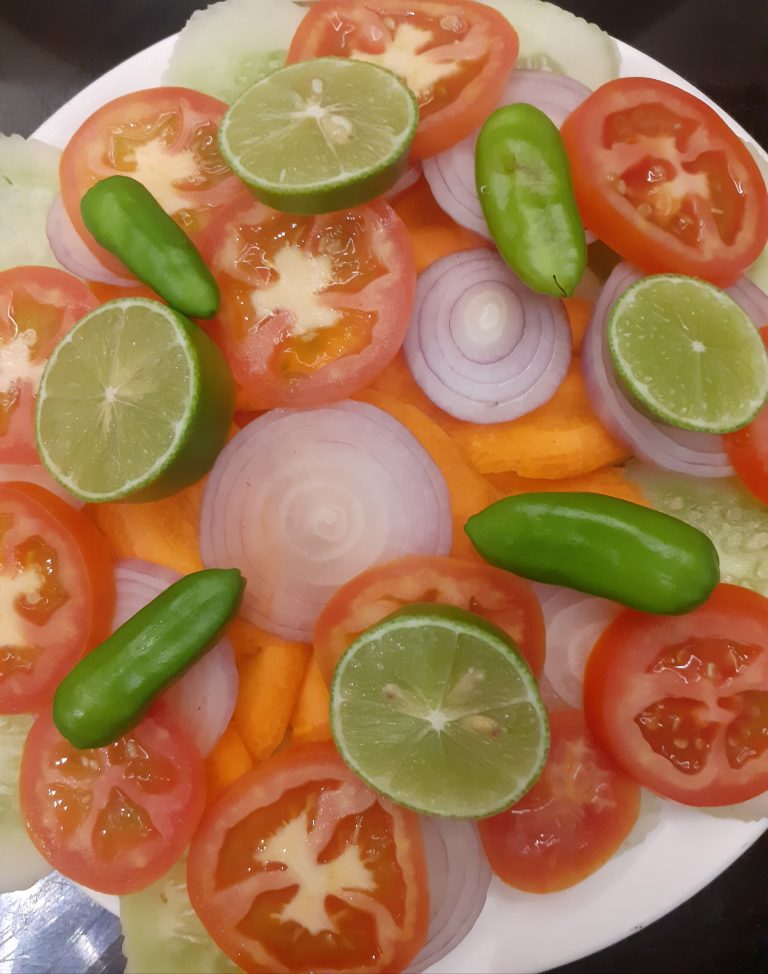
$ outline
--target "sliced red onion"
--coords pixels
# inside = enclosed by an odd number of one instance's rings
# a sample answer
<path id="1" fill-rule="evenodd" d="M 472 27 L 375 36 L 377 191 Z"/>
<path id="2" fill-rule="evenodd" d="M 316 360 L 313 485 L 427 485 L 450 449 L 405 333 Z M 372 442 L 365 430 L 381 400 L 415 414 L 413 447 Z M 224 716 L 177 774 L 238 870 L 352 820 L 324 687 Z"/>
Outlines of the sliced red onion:
<path id="1" fill-rule="evenodd" d="M 219 456 L 206 485 L 201 520 L 201 550 L 206 566 L 239 567 L 247 581 L 242 613 L 252 623 L 285 638 L 309 642 L 316 617 L 336 589 L 369 566 L 408 554 L 447 554 L 451 546 L 452 526 L 448 491 L 441 472 L 411 433 L 387 413 L 366 403 L 347 401 L 308 410 L 273 410 L 252 421 L 234 437 Z"/>
<path id="2" fill-rule="evenodd" d="M 444 152 L 423 161 L 424 175 L 439 206 L 456 222 L 490 239 L 491 235 L 486 224 L 476 189 L 475 176 L 475 149 L 477 137 L 476 133 Z M 547 71 L 514 70 L 507 84 L 498 107 L 521 102 L 529 103 L 540 109 L 560 128 L 568 115 L 592 93 L 588 88 L 574 79 Z"/>
<path id="3" fill-rule="evenodd" d="M 45 488 L 60 497 L 73 507 L 79 509 L 84 506 L 84 502 L 71 494 L 57 481 L 52 476 L 42 464 L 11 464 L 1 463 L 0 468 L 0 482 L 23 482 L 32 483 Z"/>
<path id="4" fill-rule="evenodd" d="M 428 876 L 430 905 L 430 922 L 426 945 L 406 969 L 406 974 L 417 974 L 436 963 L 457 947 L 473 927 L 483 908 L 492 874 L 486 858 L 474 823 L 464 820 L 442 819 L 422 816 L 421 822 Z"/>
<path id="5" fill-rule="evenodd" d="M 236 702 L 239 680 L 232 645 L 225 637 L 189 669 L 163 696 L 181 723 L 192 737 L 202 756 L 207 756 L 213 749 L 231 720 Z M 117 563 L 115 574 L 117 597 L 113 628 L 118 628 L 182 576 L 169 568 L 140 560 L 127 560 Z"/>
<path id="6" fill-rule="evenodd" d="M 724 477 L 734 474 L 719 436 L 678 429 L 655 421 L 634 407 L 623 392 L 615 375 L 606 337 L 606 327 L 609 312 L 618 297 L 643 275 L 628 263 L 620 263 L 613 271 L 603 287 L 582 345 L 581 356 L 585 380 L 593 407 L 603 424 L 617 437 L 631 446 L 637 456 L 662 468 L 701 477 Z M 732 288 L 729 292 L 739 302 Z"/>
<path id="7" fill-rule="evenodd" d="M 542 604 L 546 627 L 547 649 L 543 677 L 561 701 L 580 710 L 583 704 L 583 677 L 587 658 L 598 638 L 623 608 L 613 601 L 587 595 L 567 588 L 554 588 L 553 592 Z"/>
<path id="8" fill-rule="evenodd" d="M 744 275 L 733 285 L 727 289 L 728 294 L 740 305 L 758 328 L 768 325 L 768 294 Z"/>
<path id="9" fill-rule="evenodd" d="M 74 228 L 59 193 L 55 198 L 49 210 L 46 227 L 46 232 L 52 252 L 60 264 L 71 273 L 86 280 L 127 287 L 135 287 L 139 285 L 138 280 L 127 273 L 124 277 L 115 274 L 102 264 L 80 237 Z"/>
<path id="10" fill-rule="evenodd" d="M 481 249 L 452 254 L 433 263 L 418 279 L 412 320 L 403 346 L 407 361 L 417 383 L 434 403 L 454 417 L 478 424 L 509 421 L 534 410 L 552 397 L 566 375 L 571 359 L 571 330 L 561 301 L 530 291 L 495 252 Z"/>
<path id="11" fill-rule="evenodd" d="M 408 168 L 400 178 L 387 192 L 383 194 L 385 199 L 391 199 L 399 195 L 416 183 L 422 174 L 422 167 L 418 161 L 413 161 Z"/>

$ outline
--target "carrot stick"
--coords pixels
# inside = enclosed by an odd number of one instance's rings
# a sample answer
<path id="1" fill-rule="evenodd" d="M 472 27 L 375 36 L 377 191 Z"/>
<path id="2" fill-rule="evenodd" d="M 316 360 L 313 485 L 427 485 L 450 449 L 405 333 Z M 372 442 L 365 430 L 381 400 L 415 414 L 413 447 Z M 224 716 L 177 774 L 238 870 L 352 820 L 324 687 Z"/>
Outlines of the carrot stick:
<path id="1" fill-rule="evenodd" d="M 590 321 L 593 305 L 590 301 L 577 297 L 563 299 L 563 304 L 567 313 L 572 334 L 573 355 L 580 355 L 581 347 L 585 333 Z"/>
<path id="2" fill-rule="evenodd" d="M 208 804 L 214 802 L 227 787 L 252 768 L 253 763 L 246 747 L 236 728 L 230 723 L 214 750 L 208 757 L 205 762 L 208 791 Z"/>
<path id="3" fill-rule="evenodd" d="M 205 482 L 200 482 L 168 498 L 150 503 L 114 503 L 85 506 L 85 512 L 106 536 L 118 558 L 139 558 L 172 568 L 184 574 L 202 569 L 198 539 L 200 512 Z"/>
<path id="4" fill-rule="evenodd" d="M 413 244 L 417 270 L 420 273 L 436 260 L 455 252 L 482 247 L 488 249 L 491 245 L 487 239 L 469 230 L 462 227 L 445 214 L 436 203 L 425 180 L 422 178 L 400 196 L 392 205 L 409 230 Z"/>
<path id="5" fill-rule="evenodd" d="M 311 648 L 305 644 L 288 642 L 276 638 L 263 645 L 257 653 L 238 655 L 240 685 L 234 717 L 234 723 L 253 761 L 258 762 L 270 756 L 281 743 L 288 729 L 290 720 L 311 654 Z"/>
<path id="6" fill-rule="evenodd" d="M 578 477 L 555 480 L 529 479 L 520 477 L 514 473 L 493 474 L 488 476 L 489 481 L 494 484 L 504 497 L 522 493 L 544 491 L 580 491 L 604 494 L 646 506 L 648 502 L 640 489 L 627 478 L 622 468 L 607 466 L 593 472 Z"/>
<path id="7" fill-rule="evenodd" d="M 308 741 L 327 740 L 331 738 L 329 719 L 329 692 L 315 658 L 313 656 L 307 668 L 290 721 L 293 739 Z"/>
<path id="8" fill-rule="evenodd" d="M 468 518 L 482 510 L 499 497 L 491 484 L 474 470 L 455 442 L 433 421 L 416 407 L 393 396 L 369 388 L 356 397 L 388 412 L 408 429 L 430 455 L 443 474 L 449 492 L 453 524 L 453 542 L 451 554 L 455 556 L 476 559 L 478 555 L 463 529 Z"/>

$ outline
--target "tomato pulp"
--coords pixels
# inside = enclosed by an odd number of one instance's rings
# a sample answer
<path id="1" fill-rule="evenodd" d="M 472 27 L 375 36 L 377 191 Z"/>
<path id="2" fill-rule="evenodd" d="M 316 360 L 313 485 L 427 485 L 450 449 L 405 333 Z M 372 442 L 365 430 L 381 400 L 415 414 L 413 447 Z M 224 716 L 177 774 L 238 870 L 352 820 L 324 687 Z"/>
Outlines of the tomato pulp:
<path id="1" fill-rule="evenodd" d="M 598 640 L 587 662 L 584 687 L 585 712 L 592 733 L 614 760 L 638 782 L 663 796 L 691 806 L 716 806 L 744 801 L 768 790 L 768 600 L 753 591 L 720 583 L 706 603 L 683 616 L 656 616 L 629 610 L 622 612 Z"/>
<path id="2" fill-rule="evenodd" d="M 569 158 L 577 203 L 585 223 L 605 244 L 647 273 L 679 273 L 702 278 L 724 287 L 733 283 L 757 257 L 768 239 L 768 193 L 760 171 L 743 143 L 713 109 L 696 97 L 671 84 L 648 78 L 620 78 L 604 84 L 570 114 L 561 128 Z"/>
<path id="3" fill-rule="evenodd" d="M 298 745 L 276 755 L 237 781 L 207 812 L 191 844 L 188 862 L 188 887 L 193 906 L 216 943 L 235 963 L 252 974 L 323 971 L 364 973 L 402 970 L 423 946 L 428 926 L 428 889 L 418 816 L 377 797 L 352 774 L 329 742 Z"/>

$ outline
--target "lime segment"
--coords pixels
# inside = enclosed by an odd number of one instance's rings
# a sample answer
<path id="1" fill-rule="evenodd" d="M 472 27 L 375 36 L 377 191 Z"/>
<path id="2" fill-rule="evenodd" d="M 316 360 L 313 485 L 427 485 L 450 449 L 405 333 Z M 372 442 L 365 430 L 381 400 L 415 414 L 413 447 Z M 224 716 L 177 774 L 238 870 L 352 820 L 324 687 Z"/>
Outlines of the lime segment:
<path id="1" fill-rule="evenodd" d="M 81 320 L 52 352 L 38 391 L 36 423 L 37 444 L 42 459 L 52 474 L 73 494 L 90 502 L 113 501 L 130 495 L 135 500 L 149 500 L 171 495 L 206 474 L 226 441 L 233 414 L 233 382 L 221 352 L 198 327 L 157 301 L 131 298 L 106 303 Z"/>
<path id="2" fill-rule="evenodd" d="M 473 614 L 452 607 L 429 605 L 413 605 L 392 615 L 360 636 L 348 649 L 336 668 L 331 693 L 331 723 L 337 746 L 348 765 L 372 787 L 398 803 L 431 815 L 478 818 L 500 812 L 522 797 L 543 770 L 550 742 L 546 713 L 533 676 L 515 646 L 501 630 Z"/>
<path id="3" fill-rule="evenodd" d="M 749 424 L 768 397 L 768 360 L 759 333 L 748 315 L 722 290 L 704 281 L 676 275 L 658 275 L 643 278 L 623 292 L 612 308 L 608 323 L 608 341 L 617 373 L 631 395 L 658 419 L 675 427 L 716 434 L 729 432 Z"/>
<path id="4" fill-rule="evenodd" d="M 322 213 L 355 206 L 383 193 L 395 183 L 407 166 L 407 154 L 418 123 L 418 105 L 413 95 L 394 73 L 369 63 L 341 58 L 320 58 L 279 69 L 254 84 L 231 106 L 220 127 L 220 149 L 230 165 L 264 203 L 277 209 L 302 214 Z"/>

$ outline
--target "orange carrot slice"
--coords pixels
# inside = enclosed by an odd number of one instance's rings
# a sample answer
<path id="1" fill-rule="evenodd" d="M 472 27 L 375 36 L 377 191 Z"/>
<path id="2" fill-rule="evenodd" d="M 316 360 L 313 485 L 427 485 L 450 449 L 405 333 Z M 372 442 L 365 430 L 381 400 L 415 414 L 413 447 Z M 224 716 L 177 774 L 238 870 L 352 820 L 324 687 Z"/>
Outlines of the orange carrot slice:
<path id="1" fill-rule="evenodd" d="M 445 214 L 436 203 L 426 182 L 423 178 L 405 192 L 393 203 L 393 207 L 409 229 L 413 244 L 417 270 L 420 273 L 436 260 L 455 252 L 481 247 L 488 248 L 492 245 L 487 239 L 469 230 L 462 227 Z"/>
<path id="2" fill-rule="evenodd" d="M 530 479 L 523 478 L 514 473 L 492 474 L 487 477 L 494 485 L 504 497 L 528 492 L 549 491 L 570 491 L 599 493 L 647 506 L 648 502 L 640 489 L 627 478 L 622 468 L 607 466 L 593 472 L 581 476 L 556 480 Z"/>
<path id="3" fill-rule="evenodd" d="M 230 785 L 253 767 L 253 763 L 246 747 L 236 728 L 230 723 L 214 750 L 208 757 L 205 762 L 208 789 L 207 798 L 208 804 L 213 803 Z"/>
<path id="4" fill-rule="evenodd" d="M 563 299 L 563 304 L 567 313 L 572 336 L 573 355 L 580 354 L 582 342 L 591 317 L 593 303 L 583 298 L 577 297 Z"/>
<path id="5" fill-rule="evenodd" d="M 332 739 L 329 720 L 329 709 L 330 703 L 329 692 L 317 663 L 313 656 L 307 668 L 290 721 L 293 741 L 314 741 Z"/>
<path id="6" fill-rule="evenodd" d="M 205 482 L 200 482 L 168 498 L 150 503 L 114 503 L 85 506 L 85 512 L 106 536 L 117 558 L 138 558 L 164 565 L 185 574 L 202 569 L 198 538 L 200 512 Z"/>
<path id="7" fill-rule="evenodd" d="M 253 761 L 258 762 L 264 760 L 274 752 L 284 739 L 311 654 L 311 648 L 305 644 L 291 643 L 276 638 L 261 647 L 254 655 L 238 655 L 240 686 L 233 721 Z"/>
<path id="8" fill-rule="evenodd" d="M 405 426 L 428 452 L 443 474 L 449 491 L 453 524 L 453 543 L 451 554 L 457 557 L 478 558 L 477 554 L 463 529 L 468 518 L 483 509 L 499 497 L 492 485 L 472 468 L 458 446 L 435 422 L 413 405 L 378 390 L 367 389 L 356 397 L 386 411 Z"/>

